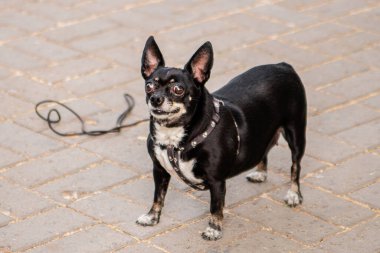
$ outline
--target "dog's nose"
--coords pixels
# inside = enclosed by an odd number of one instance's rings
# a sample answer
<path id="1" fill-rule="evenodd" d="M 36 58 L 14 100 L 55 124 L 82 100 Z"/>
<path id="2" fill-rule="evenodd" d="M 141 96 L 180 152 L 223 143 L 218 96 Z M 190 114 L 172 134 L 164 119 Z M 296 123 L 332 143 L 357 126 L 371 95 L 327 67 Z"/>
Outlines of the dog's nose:
<path id="1" fill-rule="evenodd" d="M 156 95 L 152 95 L 150 98 L 151 105 L 155 107 L 157 107 L 163 104 L 164 100 L 164 97 L 162 96 Z"/>

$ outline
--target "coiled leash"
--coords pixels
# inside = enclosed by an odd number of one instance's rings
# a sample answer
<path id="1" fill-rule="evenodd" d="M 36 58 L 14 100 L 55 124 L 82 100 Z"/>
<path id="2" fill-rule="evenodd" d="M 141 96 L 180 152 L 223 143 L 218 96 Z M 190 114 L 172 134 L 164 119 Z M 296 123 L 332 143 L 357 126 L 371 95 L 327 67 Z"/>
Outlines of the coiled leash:
<path id="1" fill-rule="evenodd" d="M 55 100 L 45 100 L 41 101 L 35 105 L 35 112 L 42 120 L 46 121 L 50 129 L 57 135 L 66 137 L 71 136 L 80 136 L 84 135 L 93 136 L 98 136 L 110 133 L 117 133 L 121 131 L 121 129 L 131 127 L 150 120 L 148 118 L 142 119 L 129 124 L 122 125 L 123 122 L 127 117 L 135 106 L 135 102 L 133 97 L 127 93 L 123 95 L 127 105 L 127 107 L 123 113 L 118 117 L 116 122 L 116 126 L 110 129 L 106 130 L 96 130 L 88 131 L 86 130 L 85 123 L 81 116 L 72 109 L 66 105 Z M 60 132 L 54 128 L 54 125 L 59 123 L 62 120 L 61 115 L 57 109 L 55 108 L 49 110 L 45 118 L 40 112 L 39 107 L 45 104 L 55 104 L 60 106 L 64 108 L 70 112 L 78 119 L 81 124 L 81 131 L 77 132 Z"/>

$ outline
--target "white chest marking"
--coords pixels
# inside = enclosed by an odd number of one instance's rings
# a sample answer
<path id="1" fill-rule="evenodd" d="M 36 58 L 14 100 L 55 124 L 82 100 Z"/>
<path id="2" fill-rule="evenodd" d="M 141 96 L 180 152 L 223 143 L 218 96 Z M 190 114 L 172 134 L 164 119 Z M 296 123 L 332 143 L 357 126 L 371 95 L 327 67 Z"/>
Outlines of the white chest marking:
<path id="1" fill-rule="evenodd" d="M 156 144 L 161 144 L 165 146 L 170 145 L 177 147 L 185 134 L 183 127 L 176 127 L 168 128 L 155 123 L 155 136 Z M 160 163 L 171 176 L 175 176 L 179 178 L 177 174 L 174 170 L 168 158 L 167 152 L 166 148 L 162 149 L 157 145 L 154 148 L 155 155 L 157 159 Z M 192 171 L 197 160 L 193 159 L 188 161 L 184 161 L 181 159 L 179 159 L 179 168 L 184 176 L 189 180 L 194 183 L 201 183 L 204 181 L 195 177 Z"/>

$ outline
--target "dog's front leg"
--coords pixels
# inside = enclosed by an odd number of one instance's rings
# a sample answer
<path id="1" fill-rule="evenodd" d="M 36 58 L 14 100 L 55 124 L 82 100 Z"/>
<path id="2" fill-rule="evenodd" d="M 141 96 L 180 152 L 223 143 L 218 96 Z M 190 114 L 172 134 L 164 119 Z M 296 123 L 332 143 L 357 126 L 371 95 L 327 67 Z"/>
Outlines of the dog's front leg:
<path id="1" fill-rule="evenodd" d="M 206 240 L 217 240 L 221 238 L 222 236 L 223 209 L 225 201 L 226 185 L 225 181 L 215 181 L 210 184 L 211 203 L 210 207 L 211 217 L 209 221 L 209 225 L 206 229 L 202 234 L 202 237 Z"/>
<path id="2" fill-rule="evenodd" d="M 153 173 L 155 185 L 154 199 L 152 207 L 148 213 L 141 216 L 137 219 L 136 223 L 143 226 L 151 226 L 155 225 L 159 222 L 162 208 L 164 205 L 164 201 L 165 197 L 168 187 L 171 175 L 165 171 L 159 164 L 154 165 Z"/>

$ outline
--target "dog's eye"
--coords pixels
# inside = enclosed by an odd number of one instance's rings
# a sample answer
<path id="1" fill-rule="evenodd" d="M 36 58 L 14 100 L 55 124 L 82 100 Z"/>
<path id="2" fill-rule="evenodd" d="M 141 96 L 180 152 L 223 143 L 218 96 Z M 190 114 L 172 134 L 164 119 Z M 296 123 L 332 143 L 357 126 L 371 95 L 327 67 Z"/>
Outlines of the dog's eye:
<path id="1" fill-rule="evenodd" d="M 146 93 L 152 93 L 154 91 L 155 87 L 156 86 L 152 83 L 147 83 L 145 89 L 146 89 Z"/>
<path id="2" fill-rule="evenodd" d="M 171 93 L 177 96 L 182 96 L 184 93 L 184 88 L 180 86 L 176 85 L 171 88 Z"/>

